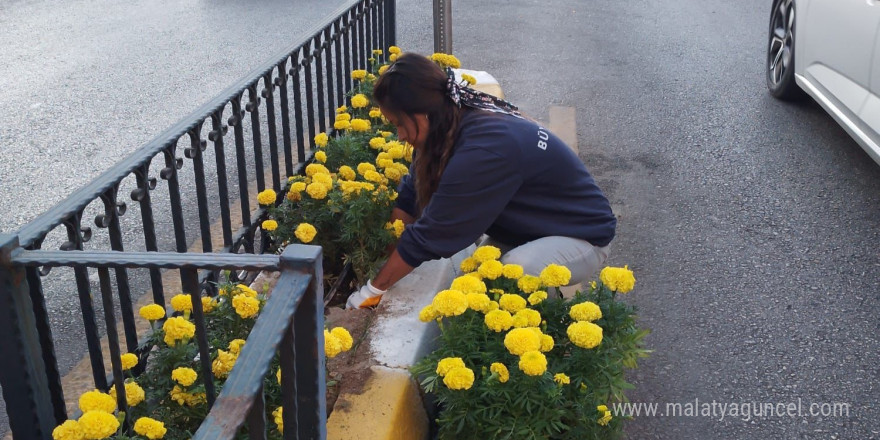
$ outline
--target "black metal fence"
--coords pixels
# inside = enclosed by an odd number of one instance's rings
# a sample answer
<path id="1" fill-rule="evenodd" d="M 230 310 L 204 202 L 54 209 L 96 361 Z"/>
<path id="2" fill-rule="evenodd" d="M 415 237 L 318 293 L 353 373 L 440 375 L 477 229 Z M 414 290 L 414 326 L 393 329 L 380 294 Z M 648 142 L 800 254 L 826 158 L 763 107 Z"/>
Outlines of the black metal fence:
<path id="1" fill-rule="evenodd" d="M 194 296 L 215 294 L 220 270 L 232 270 L 233 278 L 244 279 L 257 270 L 282 270 L 281 279 L 264 312 L 250 336 L 260 343 L 246 345 L 238 366 L 215 403 L 213 384 L 207 385 L 209 403 L 215 406 L 196 438 L 232 438 L 248 413 L 249 433 L 259 439 L 265 431 L 260 385 L 274 353 L 281 351 L 285 396 L 285 414 L 285 438 L 322 438 L 324 431 L 322 328 L 320 257 L 303 247 L 291 248 L 282 255 L 264 255 L 268 242 L 259 225 L 267 213 L 250 199 L 258 190 L 282 190 L 287 176 L 301 172 L 316 132 L 328 130 L 337 106 L 345 105 L 345 94 L 353 87 L 350 70 L 367 68 L 372 49 L 395 45 L 395 0 L 350 0 L 328 23 L 309 32 L 304 40 L 281 53 L 14 234 L 0 235 L 0 310 L 0 372 L 0 382 L 15 439 L 50 439 L 52 428 L 68 418 L 46 293 L 66 296 L 67 284 L 76 286 L 82 324 L 77 332 L 65 327 L 61 335 L 86 342 L 95 388 L 105 390 L 115 382 L 122 393 L 116 313 L 120 313 L 125 350 L 139 354 L 133 307 L 137 292 L 151 290 L 153 303 L 164 304 L 163 270 L 178 271 L 182 290 Z M 200 301 L 192 301 L 203 370 L 211 371 Z M 101 347 L 102 328 L 106 330 L 110 348 L 111 373 L 108 379 Z M 93 303 L 93 291 L 100 291 L 101 303 Z M 189 247 L 193 236 L 199 237 L 195 250 Z M 223 429 L 216 415 L 223 410 Z"/>

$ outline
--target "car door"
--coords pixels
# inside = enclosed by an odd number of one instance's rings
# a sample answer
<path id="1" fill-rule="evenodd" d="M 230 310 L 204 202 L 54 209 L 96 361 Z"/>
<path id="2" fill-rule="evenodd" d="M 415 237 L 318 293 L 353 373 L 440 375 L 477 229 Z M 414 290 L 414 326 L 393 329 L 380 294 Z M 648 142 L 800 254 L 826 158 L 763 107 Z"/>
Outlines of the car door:
<path id="1" fill-rule="evenodd" d="M 859 114 L 860 118 L 872 133 L 869 134 L 873 138 L 875 145 L 880 145 L 880 23 L 878 26 L 874 38 L 874 52 L 872 61 L 870 91 L 869 95 L 864 105 Z M 880 151 L 873 153 L 876 161 L 880 162 Z M 874 1 L 873 7 L 880 10 L 880 1 Z"/>
<path id="2" fill-rule="evenodd" d="M 847 112 L 851 119 L 856 119 L 867 100 L 872 81 L 871 72 L 877 29 L 880 24 L 880 6 L 876 0 L 810 0 L 803 3 L 807 10 L 799 10 L 797 14 L 802 14 L 795 32 L 798 71 L 803 75 L 841 110 Z"/>

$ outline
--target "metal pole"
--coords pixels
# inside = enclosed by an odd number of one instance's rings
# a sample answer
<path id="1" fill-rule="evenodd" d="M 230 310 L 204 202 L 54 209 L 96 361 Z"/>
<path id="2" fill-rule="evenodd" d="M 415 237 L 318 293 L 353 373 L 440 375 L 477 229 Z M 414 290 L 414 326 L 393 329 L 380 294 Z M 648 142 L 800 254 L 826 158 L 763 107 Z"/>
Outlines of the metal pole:
<path id="1" fill-rule="evenodd" d="M 452 0 L 434 0 L 434 51 L 448 54 L 452 54 Z"/>

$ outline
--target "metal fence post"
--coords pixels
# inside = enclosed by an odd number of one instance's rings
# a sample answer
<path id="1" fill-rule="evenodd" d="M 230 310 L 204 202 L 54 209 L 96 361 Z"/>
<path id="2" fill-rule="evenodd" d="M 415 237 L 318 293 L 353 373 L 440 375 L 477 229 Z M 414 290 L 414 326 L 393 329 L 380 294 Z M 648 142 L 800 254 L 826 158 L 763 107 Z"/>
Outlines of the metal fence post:
<path id="1" fill-rule="evenodd" d="M 385 19 L 384 19 L 386 38 L 386 46 L 390 47 L 391 46 L 397 45 L 397 34 L 396 5 L 396 0 L 386 0 L 385 11 Z"/>
<path id="2" fill-rule="evenodd" d="M 434 0 L 434 51 L 448 54 L 452 54 L 453 47 L 452 42 L 452 0 Z"/>
<path id="3" fill-rule="evenodd" d="M 20 248 L 17 236 L 0 234 L 0 336 L 0 384 L 2 388 L 13 436 L 18 439 L 49 439 L 56 424 L 51 399 L 51 395 L 41 349 L 39 336 L 35 320 L 24 267 L 13 267 L 12 262 L 12 251 Z"/>

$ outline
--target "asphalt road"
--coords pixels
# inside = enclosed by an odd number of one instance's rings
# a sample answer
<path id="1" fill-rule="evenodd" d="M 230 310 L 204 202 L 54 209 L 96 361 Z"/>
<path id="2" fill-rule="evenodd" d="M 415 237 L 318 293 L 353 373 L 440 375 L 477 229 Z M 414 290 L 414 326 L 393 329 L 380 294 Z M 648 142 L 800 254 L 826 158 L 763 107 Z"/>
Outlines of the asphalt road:
<path id="1" fill-rule="evenodd" d="M 763 69 L 770 1 L 672 0 L 666 2 L 593 0 L 462 0 L 454 3 L 453 48 L 467 68 L 490 71 L 501 83 L 508 98 L 536 118 L 546 119 L 549 104 L 576 107 L 580 155 L 609 197 L 620 220 L 609 263 L 631 266 L 639 282 L 628 299 L 640 308 L 640 323 L 654 331 L 646 341 L 654 352 L 630 378 L 636 389 L 628 394 L 632 402 L 657 403 L 662 413 L 666 404 L 801 404 L 803 415 L 734 417 L 706 416 L 642 416 L 627 424 L 626 432 L 631 439 L 880 439 L 880 361 L 878 335 L 880 306 L 880 168 L 817 104 L 781 104 L 766 93 Z M 429 52 L 431 42 L 419 32 L 430 26 L 430 15 L 407 2 L 401 9 L 403 46 Z M 810 417 L 810 404 L 848 403 L 850 414 L 837 417 Z"/>

